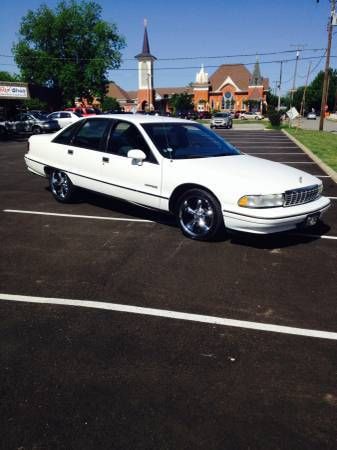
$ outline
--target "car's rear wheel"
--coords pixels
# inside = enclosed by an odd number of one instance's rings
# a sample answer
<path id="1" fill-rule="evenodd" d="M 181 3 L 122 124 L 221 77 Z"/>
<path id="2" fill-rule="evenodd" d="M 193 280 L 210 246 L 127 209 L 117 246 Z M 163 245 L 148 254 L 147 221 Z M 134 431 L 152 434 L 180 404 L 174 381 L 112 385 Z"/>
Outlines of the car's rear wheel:
<path id="1" fill-rule="evenodd" d="M 181 230 L 185 236 L 195 240 L 208 241 L 214 239 L 224 227 L 223 217 L 220 205 L 217 199 L 210 193 L 202 189 L 195 188 L 185 192 L 179 199 L 177 205 L 177 216 Z"/>
<path id="2" fill-rule="evenodd" d="M 49 174 L 49 183 L 51 191 L 55 199 L 63 203 L 74 201 L 77 193 L 76 190 L 67 174 L 63 171 L 58 169 L 52 169 Z"/>

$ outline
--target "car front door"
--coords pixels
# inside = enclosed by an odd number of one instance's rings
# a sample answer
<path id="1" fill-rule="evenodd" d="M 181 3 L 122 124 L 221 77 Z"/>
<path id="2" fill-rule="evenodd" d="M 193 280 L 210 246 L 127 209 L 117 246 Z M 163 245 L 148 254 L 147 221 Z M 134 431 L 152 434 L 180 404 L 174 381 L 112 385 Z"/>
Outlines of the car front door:
<path id="1" fill-rule="evenodd" d="M 132 123 L 125 121 L 117 121 L 111 131 L 105 156 L 102 160 L 101 177 L 105 184 L 105 193 L 133 202 L 153 207 L 159 207 L 161 198 L 161 167 L 152 152 L 139 129 Z M 134 160 L 128 157 L 128 150 L 138 149 L 143 151 L 146 156 L 145 160 L 141 161 Z"/>

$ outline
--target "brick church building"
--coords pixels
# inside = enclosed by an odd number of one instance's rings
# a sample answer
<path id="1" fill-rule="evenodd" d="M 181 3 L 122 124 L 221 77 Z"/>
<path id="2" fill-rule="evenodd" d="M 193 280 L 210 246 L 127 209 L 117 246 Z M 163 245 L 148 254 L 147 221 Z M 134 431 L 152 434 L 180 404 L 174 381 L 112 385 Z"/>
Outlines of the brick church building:
<path id="1" fill-rule="evenodd" d="M 122 109 L 126 111 L 155 111 L 165 112 L 169 111 L 168 99 L 174 94 L 189 93 L 192 97 L 195 111 L 256 111 L 263 112 L 267 109 L 266 95 L 269 89 L 269 80 L 261 76 L 259 62 L 257 58 L 252 73 L 242 64 L 223 64 L 210 76 L 205 71 L 203 65 L 196 75 L 195 81 L 186 87 L 154 88 L 154 64 L 156 57 L 151 54 L 146 23 L 145 23 L 142 52 L 135 56 L 138 62 L 138 91 L 125 91 L 115 83 L 109 83 L 107 95 L 117 99 Z"/>

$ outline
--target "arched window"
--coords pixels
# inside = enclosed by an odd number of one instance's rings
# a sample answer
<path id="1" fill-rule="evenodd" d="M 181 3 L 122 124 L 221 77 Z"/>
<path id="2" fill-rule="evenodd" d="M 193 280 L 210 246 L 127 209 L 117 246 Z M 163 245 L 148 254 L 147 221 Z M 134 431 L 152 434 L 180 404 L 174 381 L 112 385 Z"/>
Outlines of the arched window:
<path id="1" fill-rule="evenodd" d="M 233 100 L 232 93 L 230 91 L 226 91 L 224 94 L 222 104 L 222 108 L 225 109 L 231 109 L 232 102 Z"/>

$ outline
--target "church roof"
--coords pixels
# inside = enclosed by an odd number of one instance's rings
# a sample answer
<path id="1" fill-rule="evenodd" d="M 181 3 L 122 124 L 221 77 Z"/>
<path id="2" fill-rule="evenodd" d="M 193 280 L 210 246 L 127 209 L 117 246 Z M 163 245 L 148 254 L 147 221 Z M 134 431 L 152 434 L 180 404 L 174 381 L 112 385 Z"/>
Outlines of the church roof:
<path id="1" fill-rule="evenodd" d="M 118 85 L 114 82 L 110 82 L 108 85 L 107 96 L 110 97 L 116 98 L 117 100 L 124 101 L 131 101 L 129 94 Z"/>
<path id="2" fill-rule="evenodd" d="M 209 79 L 211 83 L 213 92 L 219 90 L 227 77 L 230 77 L 237 87 L 241 90 L 247 90 L 251 76 L 251 74 L 246 67 L 242 64 L 223 64 L 211 75 Z"/>
<path id="3" fill-rule="evenodd" d="M 251 73 L 244 64 L 222 64 L 209 78 L 213 91 L 218 91 L 222 86 L 225 80 L 229 77 L 238 88 L 242 91 L 248 91 L 248 86 L 252 84 L 254 73 L 252 75 Z M 269 80 L 260 76 L 261 80 L 265 90 L 269 88 Z"/>

